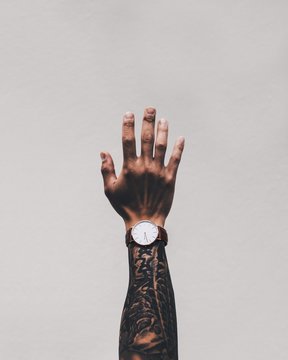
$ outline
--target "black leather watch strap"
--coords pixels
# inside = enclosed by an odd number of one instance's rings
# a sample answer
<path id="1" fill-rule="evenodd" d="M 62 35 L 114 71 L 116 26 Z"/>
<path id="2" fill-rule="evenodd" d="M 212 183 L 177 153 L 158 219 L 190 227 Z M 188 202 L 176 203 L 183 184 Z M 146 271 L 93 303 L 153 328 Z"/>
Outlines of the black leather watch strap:
<path id="1" fill-rule="evenodd" d="M 158 226 L 158 235 L 155 241 L 160 240 L 160 241 L 164 241 L 165 245 L 166 246 L 168 242 L 168 236 L 166 230 L 162 227 Z M 131 233 L 132 232 L 132 228 L 131 228 L 127 230 L 125 238 L 126 240 L 126 246 L 127 246 L 132 242 L 134 241 L 133 237 Z"/>

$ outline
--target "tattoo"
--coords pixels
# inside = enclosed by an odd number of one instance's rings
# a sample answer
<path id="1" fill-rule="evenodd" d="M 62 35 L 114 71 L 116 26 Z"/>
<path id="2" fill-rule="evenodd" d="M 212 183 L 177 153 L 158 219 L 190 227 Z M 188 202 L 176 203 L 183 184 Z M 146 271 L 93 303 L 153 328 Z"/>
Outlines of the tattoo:
<path id="1" fill-rule="evenodd" d="M 128 291 L 121 319 L 119 352 L 121 360 L 178 360 L 176 313 L 174 295 L 163 241 L 157 241 L 149 246 L 140 246 L 135 243 L 129 244 L 129 264 L 130 270 Z"/>

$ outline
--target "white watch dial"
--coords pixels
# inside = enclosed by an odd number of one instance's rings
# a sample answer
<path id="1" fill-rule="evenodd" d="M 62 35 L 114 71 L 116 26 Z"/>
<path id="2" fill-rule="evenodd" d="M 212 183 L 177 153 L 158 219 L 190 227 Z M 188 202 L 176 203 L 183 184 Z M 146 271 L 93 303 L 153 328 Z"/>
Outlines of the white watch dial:
<path id="1" fill-rule="evenodd" d="M 132 229 L 131 234 L 133 238 L 138 244 L 143 245 L 148 245 L 154 242 L 158 235 L 158 226 L 152 222 L 148 220 L 144 220 L 135 224 Z"/>

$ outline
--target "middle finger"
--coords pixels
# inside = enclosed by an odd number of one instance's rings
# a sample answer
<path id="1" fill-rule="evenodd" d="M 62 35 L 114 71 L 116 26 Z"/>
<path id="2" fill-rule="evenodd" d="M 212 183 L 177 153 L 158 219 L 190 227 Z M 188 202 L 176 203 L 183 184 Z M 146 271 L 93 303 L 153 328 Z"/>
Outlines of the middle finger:
<path id="1" fill-rule="evenodd" d="M 147 159 L 152 160 L 153 156 L 154 138 L 155 117 L 156 113 L 156 109 L 152 107 L 147 107 L 144 112 L 141 135 L 141 155 L 142 157 Z"/>

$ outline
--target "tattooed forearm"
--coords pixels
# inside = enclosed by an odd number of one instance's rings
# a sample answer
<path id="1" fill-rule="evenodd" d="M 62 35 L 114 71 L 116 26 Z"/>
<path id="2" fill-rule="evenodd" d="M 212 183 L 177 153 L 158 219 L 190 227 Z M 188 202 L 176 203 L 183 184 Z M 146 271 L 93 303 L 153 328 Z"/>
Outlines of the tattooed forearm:
<path id="1" fill-rule="evenodd" d="M 122 315 L 120 331 L 120 344 L 119 348 L 120 360 L 178 360 L 176 315 L 174 295 L 165 252 L 165 247 L 163 241 L 157 241 L 149 246 L 140 246 L 134 243 L 129 245 L 129 257 L 130 275 L 128 291 Z"/>

